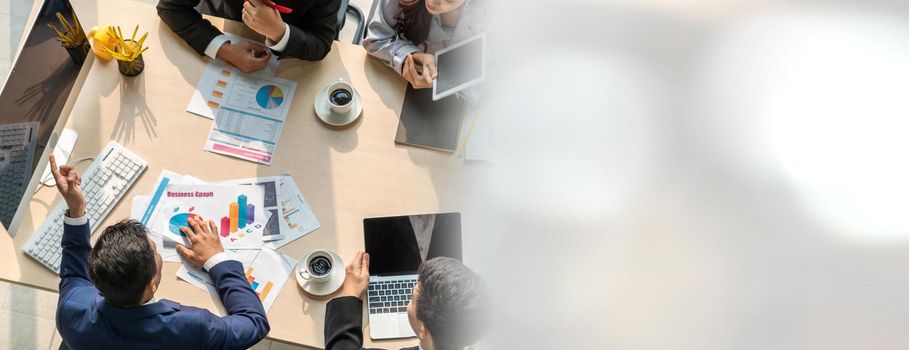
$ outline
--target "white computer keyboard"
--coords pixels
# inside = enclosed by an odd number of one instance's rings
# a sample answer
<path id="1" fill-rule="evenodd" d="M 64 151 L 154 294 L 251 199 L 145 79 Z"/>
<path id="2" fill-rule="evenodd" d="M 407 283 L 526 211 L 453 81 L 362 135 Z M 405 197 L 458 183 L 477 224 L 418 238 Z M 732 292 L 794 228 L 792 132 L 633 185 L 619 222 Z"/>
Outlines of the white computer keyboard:
<path id="1" fill-rule="evenodd" d="M 81 190 L 86 200 L 86 214 L 89 219 L 91 233 L 95 230 L 141 174 L 147 168 L 147 162 L 112 140 L 83 174 Z M 59 275 L 62 252 L 63 215 L 66 209 L 66 204 L 62 199 L 39 228 L 30 238 L 23 248 L 24 252 Z"/>

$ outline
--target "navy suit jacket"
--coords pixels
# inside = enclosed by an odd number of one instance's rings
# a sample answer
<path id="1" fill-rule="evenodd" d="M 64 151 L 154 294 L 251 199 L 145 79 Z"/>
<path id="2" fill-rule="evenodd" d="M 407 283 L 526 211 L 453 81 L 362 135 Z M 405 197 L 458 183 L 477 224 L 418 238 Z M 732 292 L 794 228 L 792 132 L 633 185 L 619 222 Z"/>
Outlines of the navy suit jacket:
<path id="1" fill-rule="evenodd" d="M 255 344 L 265 337 L 270 328 L 262 304 L 246 280 L 240 263 L 236 261 L 226 261 L 218 264 L 209 271 L 229 316 L 219 317 L 204 309 L 184 306 L 170 300 L 163 300 L 147 305 L 126 309 L 118 308 L 108 304 L 89 279 L 87 261 L 91 249 L 89 224 L 76 226 L 65 224 L 62 242 L 63 250 L 59 288 L 60 294 L 56 317 L 57 327 L 66 345 L 73 350 L 94 349 L 245 349 Z"/>

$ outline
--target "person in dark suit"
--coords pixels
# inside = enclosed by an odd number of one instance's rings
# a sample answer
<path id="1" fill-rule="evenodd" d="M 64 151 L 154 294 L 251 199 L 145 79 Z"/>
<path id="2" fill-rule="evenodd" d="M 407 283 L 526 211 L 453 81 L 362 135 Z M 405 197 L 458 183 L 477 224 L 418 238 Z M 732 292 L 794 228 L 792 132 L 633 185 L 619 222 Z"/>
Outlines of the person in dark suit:
<path id="1" fill-rule="evenodd" d="M 241 20 L 250 28 L 265 37 L 267 47 L 252 43 L 232 43 L 195 9 L 202 0 L 160 0 L 157 5 L 158 16 L 194 49 L 200 54 L 226 61 L 244 72 L 252 72 L 266 67 L 272 53 L 277 54 L 281 58 L 291 57 L 313 61 L 322 59 L 329 53 L 337 28 L 337 15 L 340 8 L 340 0 L 277 0 L 273 3 L 293 9 L 291 14 L 283 14 L 265 4 L 272 0 L 206 0 L 205 6 L 216 16 L 234 20 Z"/>
<path id="2" fill-rule="evenodd" d="M 241 263 L 230 259 L 224 252 L 212 222 L 206 224 L 196 219 L 181 229 L 190 239 L 193 248 L 178 245 L 178 251 L 189 262 L 207 269 L 229 316 L 219 317 L 204 309 L 184 306 L 170 300 L 155 300 L 154 295 L 161 279 L 162 259 L 147 236 L 147 230 L 140 222 L 125 220 L 104 229 L 93 248 L 90 243 L 90 227 L 85 212 L 86 202 L 79 189 L 81 178 L 71 166 L 58 167 L 51 155 L 51 169 L 58 188 L 69 208 L 65 214 L 58 305 L 56 313 L 56 325 L 66 347 L 73 349 L 245 349 L 264 339 L 270 328 L 263 305 L 246 280 Z"/>
<path id="3" fill-rule="evenodd" d="M 439 257 L 424 262 L 420 267 L 418 281 L 407 309 L 410 324 L 419 340 L 419 346 L 406 349 L 439 350 L 462 350 L 477 342 L 482 337 L 487 319 L 485 286 L 480 277 L 459 261 L 451 258 Z M 362 320 L 363 297 L 369 283 L 369 255 L 361 251 L 356 256 L 346 270 L 346 278 L 337 297 L 327 303 L 324 335 L 326 350 L 338 350 L 361 349 L 363 343 Z"/>

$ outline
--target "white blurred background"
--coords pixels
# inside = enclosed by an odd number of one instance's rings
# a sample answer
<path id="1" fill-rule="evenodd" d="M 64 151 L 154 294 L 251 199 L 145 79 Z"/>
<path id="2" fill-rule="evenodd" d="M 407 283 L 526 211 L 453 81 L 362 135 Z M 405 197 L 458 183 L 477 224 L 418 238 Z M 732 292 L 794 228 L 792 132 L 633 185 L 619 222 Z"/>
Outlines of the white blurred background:
<path id="1" fill-rule="evenodd" d="M 482 217 L 482 240 L 467 242 L 477 259 L 472 264 L 496 291 L 495 326 L 486 342 L 489 347 L 539 349 L 909 349 L 909 67 L 909 1 L 754 1 L 736 0 L 536 1 L 497 0 L 500 5 L 493 24 L 490 92 L 481 118 L 494 124 L 500 156 L 470 193 L 473 218 Z"/>

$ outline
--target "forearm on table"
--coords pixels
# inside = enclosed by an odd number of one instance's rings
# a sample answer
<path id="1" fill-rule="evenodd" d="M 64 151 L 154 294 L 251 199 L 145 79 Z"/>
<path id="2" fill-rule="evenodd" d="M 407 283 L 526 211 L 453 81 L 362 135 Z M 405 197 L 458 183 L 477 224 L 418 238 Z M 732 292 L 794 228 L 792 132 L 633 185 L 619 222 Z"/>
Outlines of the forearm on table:
<path id="1" fill-rule="evenodd" d="M 201 55 L 205 55 L 207 46 L 211 43 L 213 39 L 223 33 L 215 27 L 198 12 L 195 8 L 200 2 L 200 0 L 160 0 L 156 8 L 159 16 L 165 24 L 192 47 L 196 51 Z"/>

